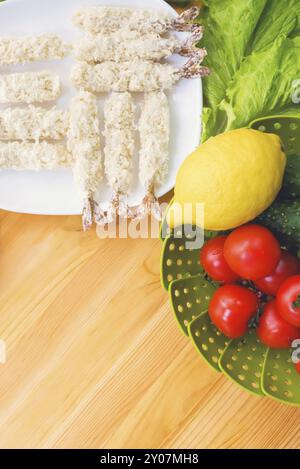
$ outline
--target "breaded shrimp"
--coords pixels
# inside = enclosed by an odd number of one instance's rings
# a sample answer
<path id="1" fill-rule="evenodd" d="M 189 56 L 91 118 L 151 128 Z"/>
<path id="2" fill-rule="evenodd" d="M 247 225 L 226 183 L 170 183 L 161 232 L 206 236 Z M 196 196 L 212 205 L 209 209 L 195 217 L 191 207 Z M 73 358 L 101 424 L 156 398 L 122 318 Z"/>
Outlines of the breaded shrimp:
<path id="1" fill-rule="evenodd" d="M 42 139 L 61 140 L 65 138 L 67 134 L 69 126 L 69 112 L 54 107 L 48 110 L 43 108 L 30 105 L 25 108 L 18 107 L 5 109 L 0 111 L 0 140 L 33 140 L 38 141 Z"/>
<path id="2" fill-rule="evenodd" d="M 197 56 L 191 58 L 183 68 L 179 69 L 169 64 L 154 63 L 146 61 L 141 61 L 137 60 L 129 62 L 106 62 L 96 65 L 91 65 L 84 62 L 78 62 L 73 66 L 71 74 L 71 79 L 74 86 L 96 93 L 102 93 L 111 91 L 120 92 L 148 92 L 173 88 L 174 84 L 182 78 L 195 78 L 206 75 L 210 72 L 206 67 L 202 67 L 201 63 L 205 55 L 203 51 L 203 57 Z"/>
<path id="3" fill-rule="evenodd" d="M 5 65 L 31 62 L 64 58 L 67 54 L 69 50 L 69 46 L 58 37 L 58 36 L 50 34 L 44 34 L 37 36 L 22 36 L 0 37 L 0 64 Z"/>
<path id="4" fill-rule="evenodd" d="M 96 98 L 93 94 L 82 91 L 72 99 L 70 107 L 71 118 L 70 121 L 70 129 L 68 135 L 68 148 L 72 153 L 74 161 L 74 178 L 78 188 L 83 204 L 83 227 L 85 231 L 92 225 L 96 203 L 94 200 L 94 193 L 98 188 L 103 176 L 103 170 L 101 146 L 101 140 L 100 123 Z"/>
<path id="5" fill-rule="evenodd" d="M 101 224 L 108 223 L 113 220 L 116 214 L 125 218 L 130 215 L 126 200 L 128 194 L 130 190 L 133 174 L 132 162 L 135 145 L 134 131 L 135 133 L 135 108 L 132 96 L 126 92 L 124 93 L 112 93 L 105 103 L 104 108 L 105 132 L 104 130 L 105 142 L 104 152 L 105 154 L 105 173 L 109 185 L 113 192 L 113 196 L 107 212 L 107 216 L 103 219 L 97 217 L 97 222 Z"/>
<path id="6" fill-rule="evenodd" d="M 57 99 L 60 94 L 60 80 L 59 76 L 53 73 L 45 71 L 39 72 L 29 72 L 0 75 L 0 103 L 14 103 L 16 104 L 21 103 L 28 104 L 37 102 L 40 103 Z"/>
<path id="7" fill-rule="evenodd" d="M 170 125 L 170 114 L 167 96 L 162 92 L 146 93 L 142 105 L 141 114 L 139 122 L 140 143 L 139 164 L 139 178 L 146 192 L 143 202 L 137 211 L 137 218 L 143 218 L 147 214 L 152 213 L 157 219 L 161 220 L 161 211 L 157 200 L 154 194 L 155 190 L 164 183 L 168 173 L 169 153 Z"/>
<path id="8" fill-rule="evenodd" d="M 141 60 L 158 61 L 171 55 L 176 53 L 185 56 L 199 55 L 202 52 L 195 46 L 203 36 L 203 29 L 200 25 L 190 36 L 184 43 L 174 36 L 166 37 L 161 37 L 155 33 L 150 33 L 142 34 L 136 31 L 124 30 L 106 35 L 100 35 L 96 37 L 89 36 L 84 38 L 74 45 L 74 55 L 77 60 L 92 63 L 99 63 L 107 61 L 119 62 L 130 61 L 138 59 Z"/>
<path id="9" fill-rule="evenodd" d="M 186 11 L 176 18 L 164 11 L 152 9 L 136 9 L 117 7 L 106 7 L 96 6 L 94 7 L 85 7 L 75 12 L 73 16 L 73 24 L 79 28 L 93 35 L 100 34 L 108 34 L 120 30 L 122 27 L 131 31 L 151 32 L 163 34 L 170 30 L 185 31 L 192 31 L 197 25 L 190 22 L 199 15 L 200 9 L 195 6 Z"/>
<path id="10" fill-rule="evenodd" d="M 3 169 L 30 170 L 36 170 L 36 171 L 44 169 L 51 170 L 63 167 L 70 167 L 73 162 L 71 153 L 67 150 L 66 146 L 60 143 L 52 144 L 44 141 L 39 143 L 19 142 L 0 142 L 0 168 Z"/>

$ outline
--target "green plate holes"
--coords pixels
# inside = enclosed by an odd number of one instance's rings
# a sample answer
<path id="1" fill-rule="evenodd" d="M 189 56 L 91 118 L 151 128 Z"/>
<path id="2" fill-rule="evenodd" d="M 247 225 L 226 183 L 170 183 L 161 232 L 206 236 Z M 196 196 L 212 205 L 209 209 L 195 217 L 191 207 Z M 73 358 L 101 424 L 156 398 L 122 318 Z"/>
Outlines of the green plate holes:
<path id="1" fill-rule="evenodd" d="M 196 349 L 213 369 L 217 371 L 221 371 L 219 364 L 219 359 L 230 340 L 222 334 L 212 323 L 207 312 L 206 312 L 190 323 L 188 328 L 189 334 Z"/>
<path id="2" fill-rule="evenodd" d="M 198 317 L 203 312 L 207 311 L 210 300 L 216 288 L 200 274 L 198 275 L 183 279 L 174 281 L 170 284 L 169 291 L 172 307 L 176 318 L 180 327 L 185 334 L 188 335 L 188 327 L 189 323 Z"/>
<path id="3" fill-rule="evenodd" d="M 207 310 L 210 299 L 216 287 L 205 279 L 202 268 L 199 261 L 200 249 L 188 249 L 185 242 L 193 240 L 182 235 L 183 227 L 167 232 L 166 216 L 161 224 L 161 237 L 164 241 L 163 246 L 161 264 L 161 278 L 164 288 L 169 289 L 172 306 L 179 326 L 184 333 L 189 335 L 195 347 L 199 353 L 214 370 L 221 371 L 232 380 L 250 393 L 261 396 L 267 395 L 286 404 L 300 406 L 300 377 L 292 363 L 290 350 L 268 350 L 258 339 L 254 330 L 250 331 L 244 338 L 231 341 L 220 332 L 211 322 Z M 251 126 L 262 131 L 275 133 L 281 137 L 288 155 L 300 154 L 300 118 L 278 116 L 253 122 Z M 204 232 L 205 241 L 221 233 L 211 232 Z"/>
<path id="4" fill-rule="evenodd" d="M 264 395 L 261 384 L 261 380 L 267 349 L 267 347 L 260 342 L 254 329 L 251 329 L 247 335 L 239 339 L 232 340 L 225 350 L 220 359 L 220 366 L 222 370 L 228 377 L 248 391 L 257 395 Z"/>
<path id="5" fill-rule="evenodd" d="M 259 119 L 255 121 L 250 124 L 251 128 L 265 132 L 272 133 L 278 135 L 281 139 L 283 143 L 285 152 L 288 156 L 291 155 L 300 153 L 300 117 L 294 116 L 274 116 L 270 117 Z"/>
<path id="6" fill-rule="evenodd" d="M 165 289 L 168 289 L 169 285 L 172 281 L 198 274 L 199 273 L 204 273 L 199 260 L 200 249 L 187 249 L 186 244 L 190 240 L 185 237 L 181 237 L 170 236 L 164 240 L 161 263 L 161 280 Z M 177 228 L 176 235 L 180 236 L 181 228 Z"/>
<path id="7" fill-rule="evenodd" d="M 292 405 L 300 406 L 300 375 L 295 371 L 295 366 L 292 362 L 292 350 L 269 350 L 266 359 L 264 370 L 262 383 L 264 391 L 267 395 L 280 401 Z"/>

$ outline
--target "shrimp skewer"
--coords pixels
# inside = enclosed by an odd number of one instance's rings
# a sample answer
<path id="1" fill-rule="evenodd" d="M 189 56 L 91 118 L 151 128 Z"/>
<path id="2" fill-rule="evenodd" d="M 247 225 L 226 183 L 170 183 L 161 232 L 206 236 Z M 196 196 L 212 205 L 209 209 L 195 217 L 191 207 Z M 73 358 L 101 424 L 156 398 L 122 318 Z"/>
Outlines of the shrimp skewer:
<path id="1" fill-rule="evenodd" d="M 4 75 L 0 75 L 0 103 L 21 103 L 30 104 L 36 102 L 44 102 L 54 100 L 58 98 L 60 94 L 60 81 L 59 76 L 53 73 L 45 71 L 40 72 L 32 72 L 16 73 Z"/>
<path id="2" fill-rule="evenodd" d="M 172 88 L 173 85 L 182 78 L 195 78 L 209 74 L 209 69 L 200 65 L 206 53 L 203 51 L 202 57 L 198 56 L 192 57 L 183 68 L 179 69 L 169 64 L 153 63 L 146 61 L 135 61 L 119 63 L 117 62 L 106 62 L 96 65 L 91 65 L 84 62 L 78 62 L 73 66 L 71 74 L 71 79 L 74 86 L 96 93 L 100 93 L 112 91 L 119 92 L 148 92 Z"/>
<path id="3" fill-rule="evenodd" d="M 69 112 L 58 109 L 55 107 L 49 110 L 31 105 L 25 108 L 9 108 L 0 112 L 0 140 L 33 140 L 38 141 L 42 139 L 61 140 L 65 138 L 69 127 Z"/>
<path id="4" fill-rule="evenodd" d="M 69 167 L 73 164 L 72 156 L 63 144 L 53 144 L 46 142 L 35 143 L 23 142 L 0 142 L 0 168 L 3 169 L 28 170 L 34 170 L 36 171 L 45 169 L 50 170 L 57 169 L 63 167 Z"/>
<path id="5" fill-rule="evenodd" d="M 167 96 L 162 92 L 153 92 L 145 95 L 142 105 L 141 117 L 139 122 L 140 142 L 139 169 L 139 178 L 146 191 L 146 195 L 142 203 L 137 209 L 136 218 L 141 219 L 151 213 L 156 219 L 161 220 L 161 211 L 157 200 L 154 195 L 155 189 L 164 183 L 168 173 L 169 151 L 170 125 L 170 114 Z"/>
<path id="6" fill-rule="evenodd" d="M 124 30 L 108 35 L 103 35 L 95 37 L 86 37 L 74 46 L 75 56 L 76 60 L 92 63 L 98 63 L 108 61 L 120 62 L 136 60 L 137 59 L 142 60 L 159 61 L 175 53 L 185 56 L 190 56 L 199 54 L 199 50 L 196 46 L 203 36 L 203 27 L 199 26 L 183 44 L 179 39 L 173 36 L 168 38 L 161 37 L 155 33 L 150 33 L 143 35 L 140 32 Z"/>
<path id="7" fill-rule="evenodd" d="M 97 217 L 97 223 L 103 224 L 112 222 L 116 214 L 126 218 L 131 215 L 126 202 L 126 198 L 130 189 L 132 178 L 132 162 L 135 145 L 135 108 L 132 96 L 128 93 L 117 94 L 113 93 L 106 101 L 104 107 L 105 129 L 104 133 L 105 137 L 105 146 L 104 150 L 105 156 L 105 172 L 109 185 L 113 192 L 112 200 L 108 208 L 106 217 L 103 219 Z"/>
<path id="8" fill-rule="evenodd" d="M 102 7 L 86 7 L 79 10 L 73 15 L 73 24 L 79 28 L 93 35 L 99 34 L 107 34 L 121 30 L 120 25 L 123 25 L 124 29 L 143 32 L 153 32 L 159 34 L 163 34 L 171 30 L 184 31 L 192 31 L 197 25 L 190 22 L 199 15 L 200 9 L 195 6 L 186 11 L 176 18 L 160 10 L 135 9 L 112 7 Z"/>
<path id="9" fill-rule="evenodd" d="M 5 65 L 47 60 L 64 58 L 67 54 L 69 49 L 68 45 L 61 40 L 57 35 L 44 34 L 37 36 L 26 36 L 4 37 L 0 37 L 0 65 Z"/>
<path id="10" fill-rule="evenodd" d="M 103 176 L 103 171 L 101 147 L 100 124 L 96 97 L 90 93 L 85 92 L 81 92 L 72 99 L 70 109 L 71 115 L 70 124 L 70 128 L 68 136 L 68 148 L 72 153 L 74 161 L 74 178 L 80 193 L 81 198 L 83 202 L 83 226 L 84 232 L 88 230 L 92 224 L 93 220 L 93 213 L 97 205 L 94 199 L 94 193 L 98 188 Z"/>

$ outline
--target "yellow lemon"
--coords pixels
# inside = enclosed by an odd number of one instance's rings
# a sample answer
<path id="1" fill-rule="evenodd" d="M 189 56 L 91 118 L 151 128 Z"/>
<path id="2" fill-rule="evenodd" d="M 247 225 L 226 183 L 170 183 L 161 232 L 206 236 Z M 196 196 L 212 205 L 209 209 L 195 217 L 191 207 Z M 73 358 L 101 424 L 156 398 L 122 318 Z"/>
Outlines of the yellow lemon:
<path id="1" fill-rule="evenodd" d="M 171 227 L 182 225 L 182 213 L 184 213 L 184 224 L 199 224 L 205 229 L 215 231 L 232 229 L 253 220 L 272 204 L 281 188 L 286 164 L 286 157 L 282 150 L 280 138 L 276 135 L 249 129 L 239 129 L 226 132 L 210 139 L 198 148 L 185 160 L 178 173 L 176 181 L 174 202 L 169 211 L 167 218 L 168 222 Z M 200 224 L 197 209 L 198 204 L 204 204 L 204 220 Z"/>

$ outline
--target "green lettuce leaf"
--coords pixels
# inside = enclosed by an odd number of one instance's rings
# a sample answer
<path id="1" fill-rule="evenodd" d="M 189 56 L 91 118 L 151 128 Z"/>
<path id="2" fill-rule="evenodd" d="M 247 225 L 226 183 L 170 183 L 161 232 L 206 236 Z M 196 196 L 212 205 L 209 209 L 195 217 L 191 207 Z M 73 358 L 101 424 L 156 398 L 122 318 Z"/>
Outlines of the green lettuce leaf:
<path id="1" fill-rule="evenodd" d="M 300 78 L 300 37 L 290 38 L 283 36 L 279 36 L 270 48 L 257 52 L 253 53 L 245 59 L 227 90 L 227 97 L 220 105 L 220 109 L 226 112 L 227 118 L 227 123 L 226 130 L 243 127 L 247 125 L 254 119 L 279 112 L 286 107 L 292 105 L 292 100 L 293 82 Z"/>
<path id="2" fill-rule="evenodd" d="M 294 79 L 300 78 L 298 64 L 300 25 L 300 0 L 205 0 L 206 7 L 201 19 L 206 28 L 204 44 L 208 51 L 206 65 L 210 67 L 213 74 L 203 79 L 204 90 L 203 141 L 210 137 L 227 129 L 246 125 L 253 119 L 269 114 L 273 111 L 280 112 L 287 106 L 291 106 L 291 84 Z"/>
<path id="3" fill-rule="evenodd" d="M 225 126 L 224 116 L 217 109 L 219 103 L 225 98 L 227 86 L 238 69 L 243 59 L 250 39 L 266 4 L 267 0 L 206 0 L 205 3 L 208 8 L 204 10 L 204 14 L 201 18 L 205 26 L 205 36 L 200 45 L 206 47 L 208 54 L 206 61 L 206 65 L 211 68 L 212 72 L 211 76 L 204 79 L 204 106 L 210 109 L 210 116 L 207 122 L 207 127 L 204 131 L 210 133 L 215 129 L 220 130 Z"/>
<path id="4" fill-rule="evenodd" d="M 252 42 L 249 44 L 248 53 L 255 52 L 272 46 L 273 42 L 277 39 L 280 34 L 282 35 L 289 36 L 300 24 L 300 0 L 268 0 L 260 20 L 254 33 Z"/>

